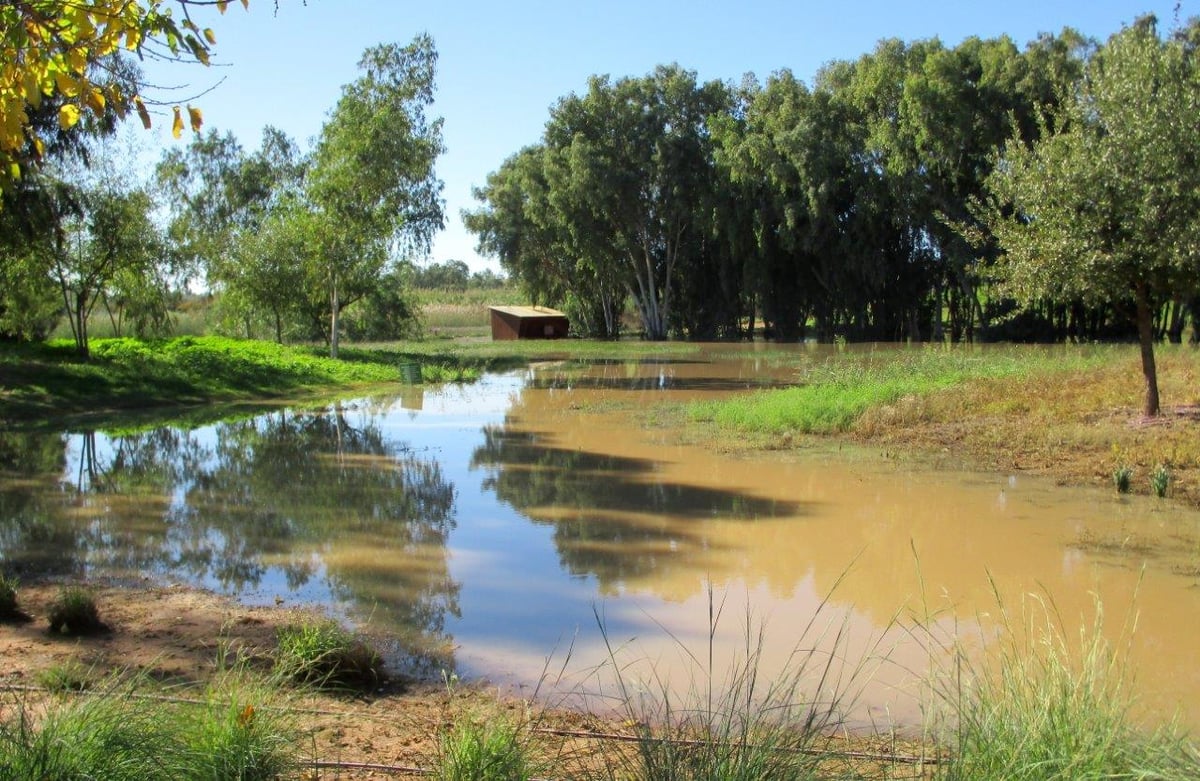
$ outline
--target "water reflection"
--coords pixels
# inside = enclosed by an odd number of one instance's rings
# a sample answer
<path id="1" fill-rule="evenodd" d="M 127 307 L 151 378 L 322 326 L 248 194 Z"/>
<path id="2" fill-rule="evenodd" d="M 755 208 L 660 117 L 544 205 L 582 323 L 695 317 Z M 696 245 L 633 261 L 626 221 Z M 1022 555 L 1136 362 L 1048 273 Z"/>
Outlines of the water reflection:
<path id="1" fill-rule="evenodd" d="M 741 457 L 681 441 L 678 431 L 645 425 L 631 410 L 657 402 L 719 397 L 734 388 L 788 381 L 796 366 L 748 348 L 742 360 L 726 345 L 721 359 L 558 363 L 484 377 L 482 382 L 329 404 L 317 409 L 274 409 L 194 426 L 181 425 L 119 433 L 0 433 L 0 567 L 27 576 L 147 575 L 212 587 L 252 601 L 314 604 L 370 623 L 377 634 L 396 638 L 392 662 L 413 673 L 434 675 L 442 669 L 528 685 L 537 683 L 553 650 L 571 644 L 574 662 L 586 670 L 608 655 L 594 616 L 601 613 L 611 638 L 658 661 L 714 646 L 716 657 L 744 654 L 741 619 L 752 616 L 771 622 L 764 664 L 786 665 L 798 631 L 823 611 L 854 650 L 871 647 L 891 617 L 927 610 L 948 629 L 995 636 L 993 583 L 1013 606 L 1031 591 L 1050 594 L 1068 626 L 1091 611 L 1098 593 L 1117 627 L 1136 600 L 1138 635 L 1131 657 L 1155 707 L 1183 706 L 1185 722 L 1199 724 L 1200 669 L 1194 663 L 1200 605 L 1195 566 L 1200 514 L 1173 505 L 1061 488 L 1035 479 L 924 470 L 859 451 L 765 453 Z M 929 665 L 923 649 L 908 645 L 890 652 L 904 682 L 880 672 L 864 705 L 882 722 L 920 715 L 897 706 L 896 688 Z M 729 605 L 721 632 L 709 634 L 709 588 Z"/>
<path id="2" fill-rule="evenodd" d="M 436 461 L 384 436 L 372 414 L 336 405 L 316 412 L 284 410 L 189 431 L 167 428 L 112 437 L 88 432 L 45 440 L 59 443 L 57 454 L 24 471 L 45 474 L 52 461 L 61 477 L 56 484 L 14 484 L 0 492 L 0 549 L 7 569 L 39 575 L 80 575 L 90 571 L 180 577 L 238 595 L 263 589 L 335 602 L 378 607 L 378 619 L 396 627 L 417 673 L 446 667 L 445 617 L 457 615 L 457 585 L 446 567 L 446 539 L 454 525 L 455 490 Z M 51 444 L 27 449 L 30 453 L 55 453 Z"/>
<path id="3" fill-rule="evenodd" d="M 483 444 L 472 454 L 471 468 L 487 468 L 483 488 L 537 523 L 551 526 L 561 565 L 572 575 L 594 575 L 602 594 L 614 594 L 631 581 L 654 575 L 668 580 L 672 570 L 691 569 L 706 556 L 732 552 L 742 547 L 717 532 L 712 521 L 736 521 L 750 523 L 760 519 L 800 515 L 802 503 L 664 479 L 655 460 L 558 447 L 548 444 L 546 436 L 512 427 L 521 415 L 513 415 L 504 425 L 483 428 Z"/>

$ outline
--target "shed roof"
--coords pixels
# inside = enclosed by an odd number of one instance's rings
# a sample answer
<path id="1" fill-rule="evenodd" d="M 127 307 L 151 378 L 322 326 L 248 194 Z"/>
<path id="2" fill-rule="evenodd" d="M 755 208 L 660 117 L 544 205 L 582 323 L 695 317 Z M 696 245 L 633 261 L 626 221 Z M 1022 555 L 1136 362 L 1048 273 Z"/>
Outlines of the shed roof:
<path id="1" fill-rule="evenodd" d="M 565 317 L 564 313 L 553 309 L 537 306 L 490 306 L 490 310 L 522 318 L 545 317 Z"/>

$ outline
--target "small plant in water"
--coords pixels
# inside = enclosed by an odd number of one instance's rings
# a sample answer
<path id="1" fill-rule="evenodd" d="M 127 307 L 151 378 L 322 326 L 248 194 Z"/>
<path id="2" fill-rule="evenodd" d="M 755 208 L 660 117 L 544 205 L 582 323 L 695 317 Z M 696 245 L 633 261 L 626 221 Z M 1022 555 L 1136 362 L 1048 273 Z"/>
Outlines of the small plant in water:
<path id="1" fill-rule="evenodd" d="M 384 675 L 381 657 L 374 649 L 333 620 L 319 620 L 283 627 L 278 634 L 278 654 L 275 668 L 285 675 L 304 682 L 326 687 L 350 687 L 367 688 L 381 681 Z"/>
<path id="2" fill-rule="evenodd" d="M 98 633 L 107 630 L 107 626 L 101 621 L 95 600 L 91 591 L 81 586 L 67 586 L 60 591 L 49 609 L 49 627 L 51 632 L 74 635 Z"/>
<path id="3" fill-rule="evenodd" d="M 1171 473 L 1169 467 L 1160 463 L 1155 468 L 1150 477 L 1150 481 L 1153 492 L 1159 498 L 1165 498 L 1171 481 Z"/>
<path id="4" fill-rule="evenodd" d="M 1131 487 L 1132 473 L 1132 468 L 1125 464 L 1120 464 L 1113 470 L 1113 481 L 1118 493 L 1128 493 Z"/>

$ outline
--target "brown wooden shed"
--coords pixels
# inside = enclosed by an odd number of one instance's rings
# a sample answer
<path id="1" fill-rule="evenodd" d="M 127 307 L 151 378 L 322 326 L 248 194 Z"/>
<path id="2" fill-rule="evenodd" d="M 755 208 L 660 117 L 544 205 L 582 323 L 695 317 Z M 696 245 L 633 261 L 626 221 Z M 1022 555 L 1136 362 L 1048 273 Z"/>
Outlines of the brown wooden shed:
<path id="1" fill-rule="evenodd" d="M 559 311 L 543 307 L 490 306 L 492 336 L 493 340 L 538 339 L 555 339 L 564 338 L 568 335 L 569 321 L 565 314 Z"/>

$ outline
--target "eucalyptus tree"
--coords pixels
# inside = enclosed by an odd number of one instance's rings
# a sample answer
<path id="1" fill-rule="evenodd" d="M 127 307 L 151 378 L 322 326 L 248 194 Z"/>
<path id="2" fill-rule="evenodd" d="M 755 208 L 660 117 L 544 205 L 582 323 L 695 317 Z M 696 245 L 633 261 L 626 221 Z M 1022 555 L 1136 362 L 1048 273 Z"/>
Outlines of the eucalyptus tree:
<path id="1" fill-rule="evenodd" d="M 1157 305 L 1175 296 L 1195 296 L 1200 290 L 1200 162 L 1196 154 L 1196 139 L 1200 137 L 1200 80 L 1193 51 L 1182 39 L 1161 40 L 1151 17 L 1114 35 L 1089 61 L 1074 98 L 1048 118 L 1044 135 L 1030 146 L 1012 138 L 987 184 L 989 200 L 977 210 L 1002 250 L 995 269 L 1005 292 L 1028 304 L 1047 298 L 1079 297 L 1085 301 L 1126 307 L 1136 321 L 1145 389 L 1144 413 L 1151 417 L 1160 411 L 1154 348 L 1153 316 Z"/>
<path id="2" fill-rule="evenodd" d="M 343 88 L 341 97 L 322 129 L 305 185 L 305 196 L 312 214 L 308 222 L 308 237 L 314 242 L 306 272 L 309 291 L 320 291 L 328 314 L 330 354 L 338 356 L 339 318 L 344 307 L 368 294 L 398 256 L 426 252 L 436 231 L 443 227 L 442 185 L 433 172 L 436 158 L 443 150 L 440 119 L 427 119 L 426 110 L 433 102 L 436 53 L 431 37 L 419 36 L 408 45 L 386 44 L 368 48 L 359 62 L 360 77 Z"/>
<path id="3" fill-rule="evenodd" d="M 168 230 L 176 262 L 218 295 L 217 302 L 222 315 L 247 323 L 263 312 L 274 322 L 276 338 L 282 340 L 284 314 L 294 309 L 300 285 L 292 267 L 284 265 L 286 247 L 271 247 L 266 239 L 277 235 L 281 215 L 275 213 L 297 200 L 308 162 L 293 140 L 277 128 L 266 127 L 259 149 L 249 154 L 231 133 L 220 134 L 214 130 L 196 137 L 185 149 L 168 149 L 157 167 L 158 182 L 171 214 Z"/>
<path id="4" fill-rule="evenodd" d="M 625 291 L 606 244 L 576 240 L 585 236 L 580 230 L 573 230 L 565 214 L 551 200 L 550 182 L 547 175 L 547 146 L 529 146 L 507 159 L 498 170 L 489 175 L 485 187 L 475 189 L 473 197 L 483 205 L 475 211 L 463 211 L 464 225 L 477 236 L 480 253 L 497 258 L 512 278 L 516 280 L 534 303 L 564 308 L 571 317 L 574 330 L 602 338 L 613 338 L 619 335 L 621 311 L 625 300 Z"/>
<path id="5" fill-rule="evenodd" d="M 691 273 L 705 236 L 710 232 L 716 176 L 707 118 L 730 108 L 730 90 L 720 82 L 697 83 L 696 74 L 676 66 L 660 66 L 650 76 L 611 81 L 606 77 L 591 77 L 586 94 L 563 97 L 553 109 L 544 134 L 549 201 L 560 215 L 580 258 L 600 281 L 618 280 L 636 304 L 647 339 L 667 338 L 678 275 Z"/>

